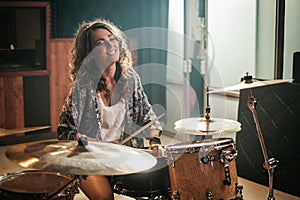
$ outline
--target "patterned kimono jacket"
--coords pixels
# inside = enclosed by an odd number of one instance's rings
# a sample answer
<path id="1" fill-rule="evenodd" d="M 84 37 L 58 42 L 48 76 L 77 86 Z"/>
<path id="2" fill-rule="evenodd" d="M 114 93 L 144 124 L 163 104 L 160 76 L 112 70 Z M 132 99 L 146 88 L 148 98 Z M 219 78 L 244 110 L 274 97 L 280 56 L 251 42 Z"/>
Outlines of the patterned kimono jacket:
<path id="1" fill-rule="evenodd" d="M 97 103 L 96 98 L 100 98 L 96 94 L 96 88 L 94 84 L 89 84 L 87 80 L 80 77 L 77 77 L 66 99 L 62 109 L 57 130 L 58 138 L 60 140 L 74 140 L 77 133 L 85 134 L 89 137 L 101 139 L 102 114 L 101 109 Z M 124 131 L 121 135 L 120 140 L 121 141 L 150 121 L 157 117 L 154 113 L 146 95 L 143 90 L 139 76 L 133 68 L 129 68 L 126 76 L 122 76 L 119 80 L 117 84 L 122 86 L 124 88 L 120 94 L 121 98 L 125 99 L 125 106 L 126 112 L 123 124 L 124 126 Z M 148 128 L 127 142 L 126 145 L 138 148 L 143 147 L 143 137 L 149 137 L 148 133 L 150 129 L 158 129 L 161 133 L 162 128 L 159 122 L 157 121 Z"/>

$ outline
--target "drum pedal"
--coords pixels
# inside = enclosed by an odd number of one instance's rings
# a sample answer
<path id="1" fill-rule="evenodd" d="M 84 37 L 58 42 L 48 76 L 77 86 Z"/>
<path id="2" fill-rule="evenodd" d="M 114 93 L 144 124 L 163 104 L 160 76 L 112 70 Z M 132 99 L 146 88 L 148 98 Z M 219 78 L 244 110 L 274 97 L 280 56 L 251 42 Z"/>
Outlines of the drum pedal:
<path id="1" fill-rule="evenodd" d="M 171 199 L 174 200 L 180 200 L 180 196 L 178 191 L 176 190 L 172 192 Z"/>

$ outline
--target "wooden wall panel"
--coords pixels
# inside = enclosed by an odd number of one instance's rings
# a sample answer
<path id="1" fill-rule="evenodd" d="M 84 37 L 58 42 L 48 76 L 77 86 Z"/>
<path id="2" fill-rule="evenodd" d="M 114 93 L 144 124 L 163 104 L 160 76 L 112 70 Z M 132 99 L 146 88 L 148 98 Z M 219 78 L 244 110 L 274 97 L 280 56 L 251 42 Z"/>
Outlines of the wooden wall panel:
<path id="1" fill-rule="evenodd" d="M 1 115 L 1 123 L 1 128 L 11 129 L 16 128 L 23 128 L 24 126 L 24 108 L 23 87 L 23 77 L 21 76 L 18 76 L 14 77 L 7 77 L 1 78 L 1 96 L 0 94 L 1 102 L 1 111 L 3 108 L 3 112 Z"/>
<path id="2" fill-rule="evenodd" d="M 4 78 L 1 78 L 0 76 L 0 128 L 4 128 L 5 127 L 5 123 L 6 119 L 5 118 L 5 101 L 4 86 Z"/>
<path id="3" fill-rule="evenodd" d="M 69 71 L 70 69 L 68 65 L 69 59 L 69 53 L 73 43 L 73 39 L 51 39 L 50 43 L 51 45 L 51 53 L 49 69 L 50 73 L 50 111 L 51 121 L 50 119 L 51 127 L 51 131 L 56 132 L 58 118 L 63 104 L 66 96 L 69 91 L 71 83 L 69 76 Z"/>

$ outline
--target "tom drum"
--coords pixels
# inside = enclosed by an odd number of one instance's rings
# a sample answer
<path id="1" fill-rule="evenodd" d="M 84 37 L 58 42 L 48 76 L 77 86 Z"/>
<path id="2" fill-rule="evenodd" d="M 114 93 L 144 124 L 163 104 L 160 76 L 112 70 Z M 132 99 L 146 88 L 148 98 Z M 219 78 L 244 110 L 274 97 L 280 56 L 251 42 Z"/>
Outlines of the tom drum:
<path id="1" fill-rule="evenodd" d="M 169 169 L 172 192 L 172 199 L 198 199 L 204 200 L 209 199 L 237 199 L 242 198 L 242 186 L 238 185 L 238 182 L 235 159 L 237 155 L 237 151 L 235 150 L 233 140 L 227 138 L 213 139 L 179 143 L 171 145 L 165 147 L 165 150 L 169 164 Z"/>

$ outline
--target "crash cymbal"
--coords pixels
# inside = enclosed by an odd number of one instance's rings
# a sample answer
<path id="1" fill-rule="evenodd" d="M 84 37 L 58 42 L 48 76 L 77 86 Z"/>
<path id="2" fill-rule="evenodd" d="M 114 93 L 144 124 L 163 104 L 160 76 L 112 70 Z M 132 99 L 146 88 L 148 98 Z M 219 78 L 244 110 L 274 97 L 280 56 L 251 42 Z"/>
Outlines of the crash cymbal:
<path id="1" fill-rule="evenodd" d="M 243 80 L 239 83 L 235 85 L 226 87 L 224 88 L 211 91 L 207 92 L 208 93 L 220 93 L 228 91 L 232 91 L 246 89 L 254 88 L 259 87 L 270 85 L 272 85 L 287 82 L 291 82 L 291 80 L 280 80 L 282 79 L 264 81 L 260 81 L 253 79 L 251 75 L 247 72 L 245 76 L 240 79 Z"/>
<path id="2" fill-rule="evenodd" d="M 211 118 L 208 120 L 205 118 L 184 118 L 186 119 L 182 119 L 175 122 L 175 130 L 179 132 L 180 133 L 198 135 L 205 135 L 224 134 L 235 133 L 241 130 L 241 124 L 238 122 L 233 120 L 218 118 Z"/>
<path id="3" fill-rule="evenodd" d="M 9 135 L 13 135 L 17 134 L 22 133 L 33 131 L 41 130 L 46 129 L 51 127 L 49 126 L 38 126 L 34 127 L 26 127 L 22 128 L 6 129 L 0 128 L 0 137 L 9 136 Z"/>
<path id="4" fill-rule="evenodd" d="M 207 92 L 208 93 L 220 93 L 228 91 L 233 91 L 237 90 L 246 89 L 254 88 L 264 86 L 276 84 L 287 82 L 290 82 L 287 80 L 277 80 L 261 81 L 253 80 L 253 82 L 251 83 L 246 83 L 246 81 L 243 81 L 236 85 L 230 86 L 224 88 L 211 91 Z"/>
<path id="5" fill-rule="evenodd" d="M 7 150 L 6 155 L 9 159 L 17 163 L 22 167 L 58 172 L 65 174 L 84 175 L 120 175 L 140 172 L 152 168 L 157 162 L 155 157 L 148 153 L 141 150 L 117 144 L 103 142 L 89 141 L 87 146 L 81 146 L 77 144 L 77 141 L 63 140 L 46 140 L 46 141 L 26 143 L 13 146 Z"/>

